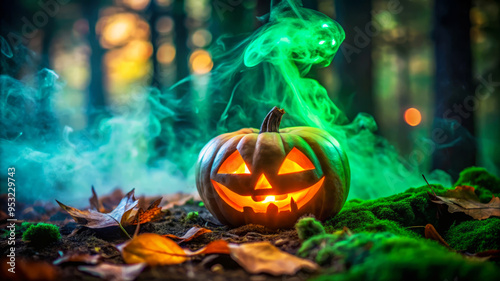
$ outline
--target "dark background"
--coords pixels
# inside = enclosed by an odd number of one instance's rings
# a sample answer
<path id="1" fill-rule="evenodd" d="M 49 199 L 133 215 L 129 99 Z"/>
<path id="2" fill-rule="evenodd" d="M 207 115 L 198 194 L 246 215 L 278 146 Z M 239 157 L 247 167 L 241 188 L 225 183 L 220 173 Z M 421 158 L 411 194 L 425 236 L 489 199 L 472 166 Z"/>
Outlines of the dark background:
<path id="1" fill-rule="evenodd" d="M 361 1 L 305 0 L 304 7 L 316 9 L 338 21 L 346 31 L 346 39 L 331 66 L 313 73 L 327 89 L 331 97 L 351 120 L 360 112 L 366 112 L 374 116 L 379 126 L 379 133 L 390 141 L 404 157 L 417 157 L 423 167 L 443 169 L 455 177 L 462 168 L 473 165 L 484 166 L 497 175 L 500 164 L 500 119 L 499 110 L 500 62 L 500 1 L 488 0 L 461 1 L 445 0 L 396 1 L 384 0 Z M 3 0 L 0 7 L 2 44 L 1 73 L 18 79 L 44 68 L 53 69 L 65 83 L 63 100 L 59 105 L 61 111 L 75 109 L 72 114 L 62 114 L 56 121 L 80 131 L 92 125 L 101 109 L 133 103 L 133 94 L 137 87 L 153 86 L 164 90 L 190 74 L 200 77 L 207 75 L 214 66 L 209 50 L 215 39 L 224 34 L 237 35 L 253 31 L 262 24 L 256 18 L 269 12 L 270 1 L 250 0 L 124 0 L 106 1 L 84 0 Z M 421 114 L 422 122 L 404 118 L 408 108 L 416 108 Z M 421 151 L 433 153 L 433 157 L 422 157 Z"/>

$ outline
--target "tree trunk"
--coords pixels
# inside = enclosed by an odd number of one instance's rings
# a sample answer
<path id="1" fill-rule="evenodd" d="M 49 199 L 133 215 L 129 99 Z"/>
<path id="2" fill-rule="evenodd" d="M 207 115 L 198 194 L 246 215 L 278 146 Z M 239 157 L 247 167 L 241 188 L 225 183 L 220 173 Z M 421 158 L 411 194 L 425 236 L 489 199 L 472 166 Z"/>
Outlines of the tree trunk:
<path id="1" fill-rule="evenodd" d="M 365 112 L 374 115 L 373 81 L 372 74 L 372 39 L 365 30 L 367 26 L 371 22 L 372 18 L 371 12 L 372 8 L 372 2 L 361 0 L 340 0 L 335 1 L 336 15 L 336 19 L 344 29 L 346 36 L 344 43 L 341 45 L 340 50 L 335 59 L 336 65 L 340 78 L 341 83 L 340 94 L 340 106 L 351 121 L 359 112 Z"/>
<path id="2" fill-rule="evenodd" d="M 452 0 L 435 0 L 434 15 L 434 34 L 436 67 L 435 94 L 435 116 L 432 134 L 433 140 L 436 144 L 436 150 L 433 156 L 433 168 L 441 169 L 449 173 L 453 178 L 457 178 L 460 171 L 467 167 L 475 165 L 477 148 L 474 138 L 475 129 L 474 122 L 474 111 L 477 106 L 477 100 L 474 96 L 472 80 L 472 62 L 469 13 L 471 8 L 471 0 L 456 1 Z"/>
<path id="3" fill-rule="evenodd" d="M 153 49 L 152 57 L 152 61 L 153 67 L 152 65 L 151 81 L 150 83 L 152 87 L 155 87 L 161 89 L 162 87 L 160 71 L 161 69 L 160 65 L 157 59 L 157 55 L 159 40 L 160 35 L 156 28 L 156 24 L 160 14 L 159 8 L 156 1 L 151 1 L 148 8 L 149 20 L 149 24 L 151 32 L 151 42 Z"/>
<path id="4" fill-rule="evenodd" d="M 90 78 L 88 90 L 87 110 L 88 126 L 94 125 L 97 121 L 98 116 L 103 113 L 106 105 L 106 99 L 104 87 L 103 62 L 103 57 L 104 51 L 99 42 L 96 32 L 96 27 L 99 16 L 99 12 L 100 8 L 99 1 L 95 0 L 90 0 L 83 4 L 84 8 L 84 12 L 89 24 L 88 41 L 91 50 L 90 61 Z"/>

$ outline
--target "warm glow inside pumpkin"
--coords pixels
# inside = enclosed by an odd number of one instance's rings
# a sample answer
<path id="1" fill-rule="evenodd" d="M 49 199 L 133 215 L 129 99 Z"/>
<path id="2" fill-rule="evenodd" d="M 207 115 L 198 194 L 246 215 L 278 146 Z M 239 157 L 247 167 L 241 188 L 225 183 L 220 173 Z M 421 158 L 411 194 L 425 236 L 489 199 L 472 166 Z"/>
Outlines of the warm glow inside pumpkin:
<path id="1" fill-rule="evenodd" d="M 211 180 L 218 194 L 225 202 L 238 211 L 243 212 L 245 207 L 251 207 L 255 213 L 265 213 L 271 203 L 278 207 L 278 212 L 287 211 L 295 211 L 299 209 L 315 196 L 317 192 L 322 186 L 324 180 L 324 176 L 315 184 L 302 190 L 286 194 L 266 195 L 244 196 L 238 194 L 232 191 L 227 187 L 213 180 Z M 301 151 L 294 147 L 286 157 L 279 170 L 278 175 L 303 172 L 304 171 L 315 169 L 313 164 Z M 236 150 L 225 160 L 219 169 L 218 174 L 251 174 L 251 173 L 238 150 Z M 265 189 L 273 189 L 271 185 L 264 174 L 261 174 L 255 186 L 254 190 Z"/>

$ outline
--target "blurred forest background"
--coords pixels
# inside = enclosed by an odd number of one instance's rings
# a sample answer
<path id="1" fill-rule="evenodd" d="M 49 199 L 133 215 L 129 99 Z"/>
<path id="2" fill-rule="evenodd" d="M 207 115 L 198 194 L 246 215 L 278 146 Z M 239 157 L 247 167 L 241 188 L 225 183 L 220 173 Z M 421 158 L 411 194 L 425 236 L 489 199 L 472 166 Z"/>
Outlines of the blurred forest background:
<path id="1" fill-rule="evenodd" d="M 426 168 L 441 168 L 454 176 L 464 167 L 480 164 L 496 174 L 500 165 L 500 44 L 500 1 L 496 0 L 371 0 L 305 0 L 303 6 L 317 10 L 338 21 L 346 32 L 346 39 L 331 66 L 315 71 L 313 75 L 325 86 L 332 99 L 352 120 L 358 112 L 366 112 L 374 116 L 379 126 L 379 134 L 388 139 L 404 157 L 415 158 Z M 269 12 L 270 0 L 2 0 L 1 16 L 2 51 L 7 58 L 2 58 L 1 73 L 16 78 L 46 68 L 54 70 L 65 83 L 63 99 L 57 104 L 58 122 L 79 131 L 91 125 L 100 109 L 106 108 L 110 114 L 134 103 L 134 95 L 140 88 L 152 86 L 165 90 L 189 75 L 196 77 L 190 87 L 203 87 L 203 78 L 209 76 L 214 65 L 209 48 L 223 34 L 237 35 L 251 32 L 262 25 L 256 18 Z M 444 130 L 450 138 L 441 142 Z M 434 153 L 434 158 L 421 155 L 429 152 Z"/>

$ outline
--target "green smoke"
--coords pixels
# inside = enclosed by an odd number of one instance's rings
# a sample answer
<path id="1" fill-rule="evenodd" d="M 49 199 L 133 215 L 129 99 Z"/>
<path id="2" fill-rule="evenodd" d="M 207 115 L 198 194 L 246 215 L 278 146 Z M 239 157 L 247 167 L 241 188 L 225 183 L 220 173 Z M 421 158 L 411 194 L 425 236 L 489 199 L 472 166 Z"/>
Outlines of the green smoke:
<path id="1" fill-rule="evenodd" d="M 102 195 L 118 185 L 127 190 L 136 186 L 139 193 L 156 194 L 172 193 L 180 190 L 190 192 L 195 191 L 192 176 L 198 153 L 208 140 L 219 134 L 245 127 L 259 127 L 266 113 L 274 106 L 284 108 L 287 113 L 283 119 L 282 127 L 303 125 L 321 128 L 335 136 L 347 151 L 351 167 L 351 198 L 374 198 L 402 191 L 411 186 L 422 185 L 419 167 L 403 159 L 386 140 L 375 134 L 377 126 L 372 116 L 360 114 L 351 123 L 332 101 L 324 87 L 311 77 L 314 69 L 329 65 L 345 37 L 344 31 L 338 23 L 316 11 L 304 8 L 296 1 L 285 1 L 274 6 L 270 14 L 262 17 L 265 24 L 253 33 L 236 37 L 221 37 L 210 50 L 216 65 L 209 75 L 188 77 L 164 93 L 156 89 L 140 89 L 128 106 L 107 108 L 112 115 L 104 117 L 97 126 L 76 132 L 62 121 L 75 114 L 81 114 L 82 109 L 68 110 L 57 105 L 64 101 L 65 89 L 54 72 L 45 70 L 34 76 L 19 81 L 5 75 L 0 77 L 0 123 L 2 127 L 0 134 L 0 144 L 2 151 L 1 168 L 4 172 L 9 165 L 16 165 L 24 191 L 19 196 L 29 199 L 64 197 L 68 203 L 87 197 L 92 183 Z M 447 174 L 436 172 L 427 176 L 431 181 L 450 184 Z M 2 63 L 12 57 L 2 43 Z"/>
<path id="2" fill-rule="evenodd" d="M 312 69 L 329 65 L 345 37 L 342 27 L 332 19 L 316 11 L 304 8 L 297 1 L 284 1 L 272 8 L 271 13 L 263 17 L 267 22 L 259 29 L 243 40 L 235 42 L 223 37 L 212 51 L 218 66 L 211 74 L 211 83 L 213 87 L 210 91 L 213 101 L 219 101 L 225 108 L 222 115 L 217 112 L 217 103 L 210 105 L 213 116 L 222 116 L 213 131 L 220 133 L 236 130 L 242 127 L 258 127 L 267 111 L 275 105 L 285 109 L 287 113 L 283 119 L 283 126 L 295 126 L 302 125 L 316 127 L 326 130 L 337 138 L 347 152 L 350 161 L 352 178 L 350 198 L 374 198 L 401 192 L 412 186 L 419 186 L 423 184 L 421 174 L 428 171 L 420 171 L 417 164 L 406 160 L 383 138 L 376 134 L 377 125 L 372 116 L 361 112 L 350 124 L 346 117 L 332 101 L 324 87 L 316 80 L 309 77 Z M 440 170 L 426 175 L 434 182 L 451 185 L 450 177 Z M 216 135 L 208 130 L 209 135 Z"/>

